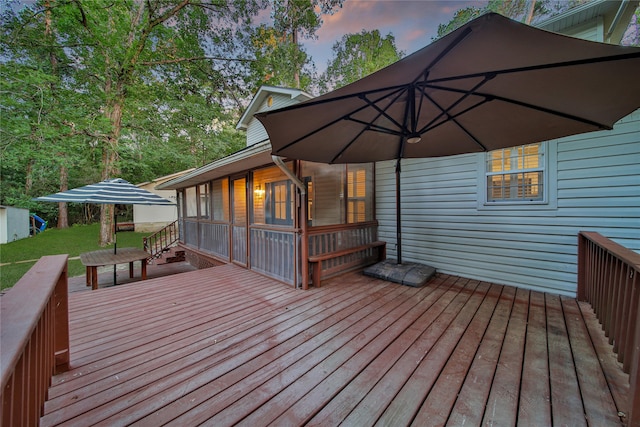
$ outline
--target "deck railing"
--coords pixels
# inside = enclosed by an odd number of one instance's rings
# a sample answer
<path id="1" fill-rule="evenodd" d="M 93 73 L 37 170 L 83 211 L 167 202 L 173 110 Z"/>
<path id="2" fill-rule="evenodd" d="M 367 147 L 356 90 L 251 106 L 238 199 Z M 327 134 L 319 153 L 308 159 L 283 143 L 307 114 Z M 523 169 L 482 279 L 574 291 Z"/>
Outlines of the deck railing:
<path id="1" fill-rule="evenodd" d="M 1 421 L 3 426 L 38 426 L 53 374 L 66 371 L 69 367 L 69 347 L 67 255 L 43 256 L 0 300 L 1 329 L 0 368 L 2 410 Z"/>
<path id="2" fill-rule="evenodd" d="M 590 303 L 618 357 L 624 371 L 630 375 L 630 390 L 628 406 L 628 426 L 640 426 L 640 298 L 640 255 L 594 232 L 580 232 L 578 238 L 578 299 Z"/>
<path id="3" fill-rule="evenodd" d="M 152 260 L 161 256 L 164 251 L 179 240 L 179 234 L 178 221 L 176 220 L 153 234 L 144 238 L 143 239 L 143 247 L 145 251 L 149 252 L 150 256 L 148 260 Z"/>

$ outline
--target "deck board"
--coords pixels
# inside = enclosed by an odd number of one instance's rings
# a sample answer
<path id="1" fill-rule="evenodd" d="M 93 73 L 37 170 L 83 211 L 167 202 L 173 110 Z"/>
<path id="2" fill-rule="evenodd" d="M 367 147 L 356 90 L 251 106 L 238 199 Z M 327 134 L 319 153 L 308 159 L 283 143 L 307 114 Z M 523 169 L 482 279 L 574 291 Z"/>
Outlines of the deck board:
<path id="1" fill-rule="evenodd" d="M 615 373 L 615 363 L 598 364 L 607 348 L 606 339 L 598 340 L 588 313 L 583 316 L 584 308 L 571 299 L 441 274 L 422 288 L 407 287 L 351 273 L 326 281 L 321 289 L 298 290 L 234 265 L 228 265 L 88 292 L 73 293 L 70 297 L 71 370 L 53 378 L 41 425 L 133 425 L 148 426 L 171 425 L 350 425 L 510 425 L 525 424 L 618 425 L 626 376 Z"/>

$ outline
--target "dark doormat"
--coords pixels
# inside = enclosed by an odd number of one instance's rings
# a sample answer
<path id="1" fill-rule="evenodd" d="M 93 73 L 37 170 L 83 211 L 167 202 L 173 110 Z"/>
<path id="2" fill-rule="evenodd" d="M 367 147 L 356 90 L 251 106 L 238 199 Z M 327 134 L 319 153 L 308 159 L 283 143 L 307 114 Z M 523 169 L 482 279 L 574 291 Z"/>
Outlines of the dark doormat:
<path id="1" fill-rule="evenodd" d="M 364 274 L 368 276 L 373 277 L 392 282 L 414 287 L 422 287 L 437 272 L 434 267 L 416 263 L 410 263 L 406 262 L 399 265 L 396 260 L 391 259 L 387 259 L 364 269 Z"/>

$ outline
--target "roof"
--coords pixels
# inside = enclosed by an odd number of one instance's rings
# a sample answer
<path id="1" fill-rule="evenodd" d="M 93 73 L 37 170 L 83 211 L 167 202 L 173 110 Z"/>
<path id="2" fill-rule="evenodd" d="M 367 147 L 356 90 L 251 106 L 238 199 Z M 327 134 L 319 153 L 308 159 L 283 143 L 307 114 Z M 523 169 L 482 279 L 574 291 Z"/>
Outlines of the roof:
<path id="1" fill-rule="evenodd" d="M 145 186 L 149 184 L 154 184 L 158 185 L 181 176 L 194 170 L 195 170 L 195 168 L 191 168 L 185 170 L 153 179 L 150 181 L 144 182 L 137 184 L 136 185 L 136 186 L 141 187 Z"/>
<path id="2" fill-rule="evenodd" d="M 162 190 L 167 189 L 178 189 L 193 186 L 211 180 L 234 174 L 271 163 L 271 143 L 267 140 L 247 147 L 224 158 L 220 159 L 196 169 L 175 179 L 166 182 L 157 186 L 156 189 Z"/>
<path id="3" fill-rule="evenodd" d="M 262 86 L 253 97 L 249 105 L 240 119 L 236 127 L 237 129 L 246 130 L 255 113 L 257 113 L 260 107 L 269 95 L 275 94 L 279 94 L 288 96 L 292 99 L 301 102 L 313 98 L 313 96 L 302 90 L 289 88 L 270 86 Z"/>

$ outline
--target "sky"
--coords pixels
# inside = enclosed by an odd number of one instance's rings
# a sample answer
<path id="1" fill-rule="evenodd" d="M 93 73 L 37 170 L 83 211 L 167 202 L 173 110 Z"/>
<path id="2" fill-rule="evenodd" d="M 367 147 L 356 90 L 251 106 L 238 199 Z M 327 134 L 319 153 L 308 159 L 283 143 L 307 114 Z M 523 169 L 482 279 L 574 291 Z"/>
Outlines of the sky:
<path id="1" fill-rule="evenodd" d="M 327 62 L 332 56 L 332 45 L 346 34 L 360 33 L 363 29 L 369 31 L 378 29 L 383 37 L 390 33 L 395 37 L 396 47 L 407 55 L 431 43 L 437 33 L 438 25 L 449 22 L 457 10 L 471 6 L 480 7 L 486 5 L 487 1 L 433 0 L 344 0 L 343 7 L 332 15 L 323 15 L 323 24 L 316 34 L 318 40 L 307 40 L 303 42 L 308 54 L 311 55 L 319 71 L 326 69 Z"/>

